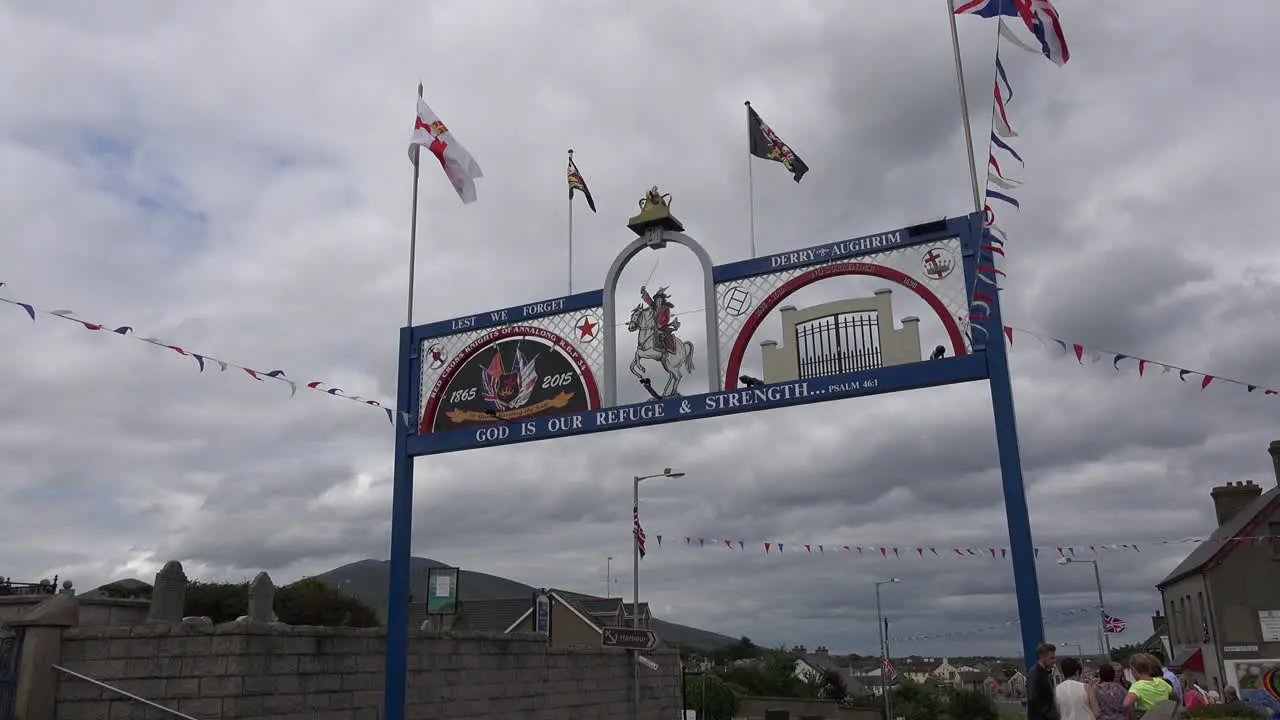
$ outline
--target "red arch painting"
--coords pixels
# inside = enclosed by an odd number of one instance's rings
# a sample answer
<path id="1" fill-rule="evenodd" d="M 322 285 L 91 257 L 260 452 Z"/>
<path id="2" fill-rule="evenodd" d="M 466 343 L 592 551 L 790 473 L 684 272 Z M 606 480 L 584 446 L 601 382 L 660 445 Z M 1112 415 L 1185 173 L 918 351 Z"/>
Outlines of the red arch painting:
<path id="1" fill-rule="evenodd" d="M 859 275 L 883 278 L 914 292 L 932 308 L 941 320 L 952 344 L 953 354 L 957 356 L 967 354 L 964 335 L 955 319 L 941 299 L 933 291 L 917 280 L 898 270 L 880 265 L 863 262 L 847 262 L 821 266 L 807 271 L 791 279 L 775 290 L 762 301 L 748 318 L 740 332 L 731 351 L 726 368 L 724 387 L 728 391 L 737 387 L 740 368 L 749 343 L 755 332 L 772 311 L 787 297 L 802 288 L 825 278 L 849 275 Z"/>

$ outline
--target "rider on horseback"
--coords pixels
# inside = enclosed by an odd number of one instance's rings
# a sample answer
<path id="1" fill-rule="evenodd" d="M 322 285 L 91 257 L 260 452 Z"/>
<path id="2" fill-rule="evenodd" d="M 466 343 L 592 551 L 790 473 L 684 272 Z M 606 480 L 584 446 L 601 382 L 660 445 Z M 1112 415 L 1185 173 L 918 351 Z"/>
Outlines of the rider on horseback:
<path id="1" fill-rule="evenodd" d="M 641 286 L 641 298 L 648 307 L 654 310 L 655 318 L 657 347 L 661 348 L 666 354 L 674 353 L 676 348 L 674 332 L 680 328 L 680 322 L 678 318 L 673 318 L 671 312 L 674 307 L 667 294 L 667 287 L 661 287 L 651 297 L 645 286 Z"/>

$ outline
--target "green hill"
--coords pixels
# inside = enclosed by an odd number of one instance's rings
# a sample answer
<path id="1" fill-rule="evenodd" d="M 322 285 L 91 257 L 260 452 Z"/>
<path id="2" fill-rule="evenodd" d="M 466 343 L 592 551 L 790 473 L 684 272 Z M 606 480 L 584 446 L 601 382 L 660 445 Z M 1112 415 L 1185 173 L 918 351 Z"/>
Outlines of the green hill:
<path id="1" fill-rule="evenodd" d="M 387 601 L 388 562 L 366 559 L 336 568 L 315 577 L 363 601 L 385 617 Z M 464 603 L 468 600 L 482 600 L 531 596 L 535 589 L 531 586 L 504 578 L 474 571 L 460 570 L 458 585 L 459 600 Z M 712 632 L 664 621 L 654 618 L 651 627 L 666 643 L 676 646 L 709 650 L 734 644 L 738 639 Z M 413 557 L 411 564 L 411 593 L 418 597 L 426 596 L 427 588 L 427 572 L 429 568 L 448 567 L 443 563 L 430 559 Z"/>

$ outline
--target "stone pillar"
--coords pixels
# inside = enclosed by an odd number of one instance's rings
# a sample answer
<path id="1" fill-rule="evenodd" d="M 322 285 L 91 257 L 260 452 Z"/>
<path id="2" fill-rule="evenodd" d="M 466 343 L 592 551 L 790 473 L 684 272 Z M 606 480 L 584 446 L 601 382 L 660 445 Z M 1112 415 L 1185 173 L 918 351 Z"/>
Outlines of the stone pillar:
<path id="1" fill-rule="evenodd" d="M 275 587 L 268 574 L 264 571 L 257 574 L 248 587 L 248 599 L 247 618 L 250 622 L 261 623 L 278 623 L 278 618 L 274 612 L 274 603 Z"/>
<path id="2" fill-rule="evenodd" d="M 13 717 L 18 720 L 32 720 L 55 717 L 59 674 L 52 666 L 61 662 L 62 637 L 65 629 L 79 625 L 79 600 L 73 593 L 63 593 L 42 602 L 29 610 L 22 616 L 7 623 L 10 627 L 23 634 L 18 663 L 18 677 L 13 699 Z"/>
<path id="3" fill-rule="evenodd" d="M 180 623 L 184 616 L 185 595 L 187 586 L 187 579 L 180 562 L 169 560 L 155 576 L 149 614 L 147 619 L 147 623 Z"/>

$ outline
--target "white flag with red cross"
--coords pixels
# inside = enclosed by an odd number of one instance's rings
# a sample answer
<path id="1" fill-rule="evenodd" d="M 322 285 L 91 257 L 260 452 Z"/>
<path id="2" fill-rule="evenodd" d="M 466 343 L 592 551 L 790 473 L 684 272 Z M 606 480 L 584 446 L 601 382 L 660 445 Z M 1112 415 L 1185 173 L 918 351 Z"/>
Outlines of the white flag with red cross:
<path id="1" fill-rule="evenodd" d="M 425 148 L 436 157 L 463 203 L 473 203 L 477 198 L 474 180 L 484 176 L 476 160 L 457 140 L 430 107 L 419 96 L 417 108 L 417 116 L 408 151 L 411 162 L 417 162 L 421 148 Z"/>

